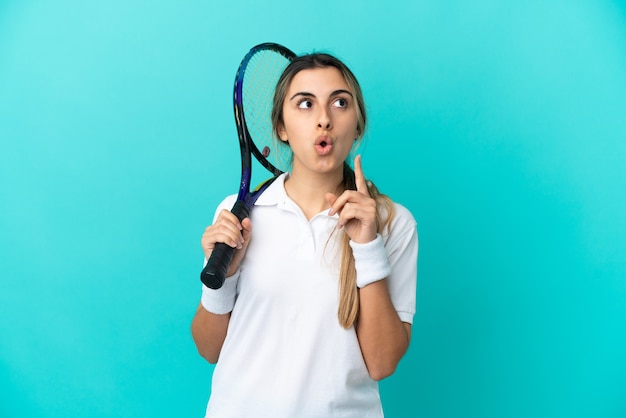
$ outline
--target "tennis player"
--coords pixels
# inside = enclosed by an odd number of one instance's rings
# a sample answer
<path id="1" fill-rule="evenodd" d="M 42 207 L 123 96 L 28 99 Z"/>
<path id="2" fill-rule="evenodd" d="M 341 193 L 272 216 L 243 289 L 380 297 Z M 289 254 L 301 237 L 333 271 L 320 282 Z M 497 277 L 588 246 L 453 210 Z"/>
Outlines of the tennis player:
<path id="1" fill-rule="evenodd" d="M 204 230 L 201 243 L 205 258 L 209 258 L 215 243 L 222 242 L 237 248 L 223 286 L 217 291 L 203 285 L 201 300 L 192 323 L 192 334 L 200 355 L 215 365 L 211 392 L 206 411 L 206 418 L 384 417 L 377 382 L 393 374 L 409 345 L 416 301 L 418 238 L 415 218 L 405 207 L 393 202 L 365 178 L 360 156 L 351 157 L 363 137 L 366 126 L 366 110 L 360 86 L 350 69 L 335 57 L 324 53 L 299 56 L 286 68 L 277 84 L 272 113 L 272 123 L 277 140 L 293 151 L 291 170 L 278 178 L 259 198 L 249 217 L 241 222 L 229 211 L 237 196 L 229 196 L 218 206 L 213 223 Z"/>

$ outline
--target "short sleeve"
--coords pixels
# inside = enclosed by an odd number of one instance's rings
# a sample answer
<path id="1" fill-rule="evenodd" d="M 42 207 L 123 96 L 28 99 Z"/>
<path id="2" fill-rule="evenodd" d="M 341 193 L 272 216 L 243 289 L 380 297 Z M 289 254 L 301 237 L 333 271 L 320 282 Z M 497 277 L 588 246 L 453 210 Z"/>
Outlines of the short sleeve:
<path id="1" fill-rule="evenodd" d="M 417 273 L 418 243 L 417 223 L 411 213 L 403 206 L 395 204 L 395 216 L 390 228 L 384 236 L 385 246 L 391 267 L 391 273 L 387 279 L 388 288 L 392 302 L 402 322 L 412 323 L 416 310 Z"/>

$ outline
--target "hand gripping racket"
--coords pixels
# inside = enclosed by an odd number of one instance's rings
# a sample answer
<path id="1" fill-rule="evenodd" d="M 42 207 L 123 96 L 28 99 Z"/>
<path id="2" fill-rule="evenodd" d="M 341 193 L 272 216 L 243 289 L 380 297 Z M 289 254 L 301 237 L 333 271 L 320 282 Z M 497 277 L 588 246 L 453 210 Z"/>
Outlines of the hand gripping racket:
<path id="1" fill-rule="evenodd" d="M 234 111 L 240 145 L 242 170 L 240 186 L 237 199 L 231 211 L 241 221 L 249 216 L 252 207 L 259 196 L 288 166 L 291 156 L 291 150 L 274 138 L 271 122 L 271 112 L 275 87 L 282 72 L 295 56 L 293 52 L 283 46 L 273 43 L 263 43 L 252 48 L 243 59 L 237 71 L 234 87 Z M 229 265 L 236 249 L 224 243 L 216 243 L 209 259 L 201 273 L 201 281 L 209 288 L 218 289 L 223 285 Z M 250 192 L 250 187 L 252 170 L 251 154 L 274 176 Z"/>

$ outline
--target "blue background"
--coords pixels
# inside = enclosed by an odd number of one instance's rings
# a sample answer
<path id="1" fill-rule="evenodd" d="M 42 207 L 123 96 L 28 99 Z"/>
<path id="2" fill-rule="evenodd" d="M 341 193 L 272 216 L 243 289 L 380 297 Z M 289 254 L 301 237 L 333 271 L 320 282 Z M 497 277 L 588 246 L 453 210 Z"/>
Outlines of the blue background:
<path id="1" fill-rule="evenodd" d="M 201 1 L 0 1 L 0 417 L 137 417 L 202 416 L 210 390 L 211 367 L 197 355 L 188 329 L 200 296 L 200 236 L 220 198 L 237 190 L 239 167 L 236 131 L 232 113 L 232 84 L 239 61 L 250 47 L 265 40 L 282 43 L 299 53 L 325 49 L 345 60 L 360 78 L 369 107 L 370 125 L 363 154 L 364 172 L 385 192 L 410 209 L 418 220 L 420 235 L 418 302 L 411 347 L 395 375 L 380 383 L 388 417 L 626 417 L 626 4 L 617 1 L 593 0 L 502 2 L 496 0 L 361 2 Z"/>

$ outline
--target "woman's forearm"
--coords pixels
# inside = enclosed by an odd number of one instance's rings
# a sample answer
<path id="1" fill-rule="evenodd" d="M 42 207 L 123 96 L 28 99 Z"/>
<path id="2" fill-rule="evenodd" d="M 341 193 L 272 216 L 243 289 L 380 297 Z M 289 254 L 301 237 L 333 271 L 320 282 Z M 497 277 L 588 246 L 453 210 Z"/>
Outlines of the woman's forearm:
<path id="1" fill-rule="evenodd" d="M 411 325 L 401 321 L 391 301 L 387 287 L 386 280 L 381 280 L 360 289 L 360 299 L 359 316 L 356 326 L 356 330 L 362 354 L 371 378 L 375 380 L 380 380 L 391 375 L 395 370 L 399 362 L 408 349 L 410 339 Z"/>
<path id="2" fill-rule="evenodd" d="M 230 313 L 220 315 L 209 312 L 200 303 L 192 322 L 191 332 L 199 354 L 203 357 L 210 363 L 215 364 L 218 360 L 221 349 L 225 339 L 230 318 Z"/>

